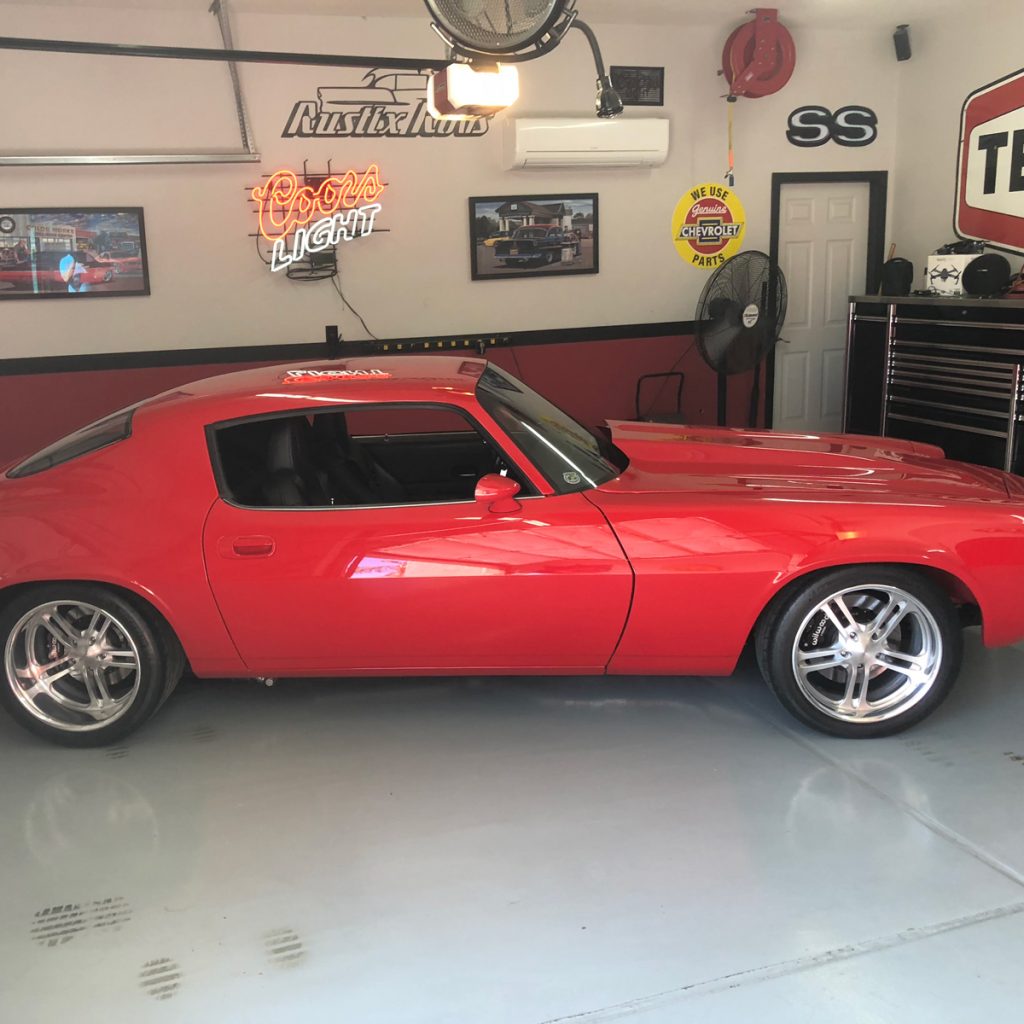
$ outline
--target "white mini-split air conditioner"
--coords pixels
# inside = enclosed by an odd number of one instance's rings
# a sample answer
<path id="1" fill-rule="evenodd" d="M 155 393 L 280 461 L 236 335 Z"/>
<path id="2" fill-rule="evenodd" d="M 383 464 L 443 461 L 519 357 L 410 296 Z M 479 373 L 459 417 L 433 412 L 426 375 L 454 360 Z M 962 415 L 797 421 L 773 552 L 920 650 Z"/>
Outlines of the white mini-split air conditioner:
<path id="1" fill-rule="evenodd" d="M 669 120 L 664 118 L 620 118 L 616 119 L 560 118 L 528 119 L 511 119 L 506 124 L 505 149 L 505 164 L 508 169 L 568 167 L 651 167 L 663 164 L 667 158 L 669 145 Z"/>

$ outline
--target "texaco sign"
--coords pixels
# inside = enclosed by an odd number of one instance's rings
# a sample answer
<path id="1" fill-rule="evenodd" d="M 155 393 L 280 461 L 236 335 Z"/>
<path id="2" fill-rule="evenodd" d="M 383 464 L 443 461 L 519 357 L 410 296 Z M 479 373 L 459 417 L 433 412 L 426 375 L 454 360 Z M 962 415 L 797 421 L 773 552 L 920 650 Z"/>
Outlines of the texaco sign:
<path id="1" fill-rule="evenodd" d="M 993 247 L 1012 252 L 1024 252 L 1024 68 L 1014 74 L 976 90 L 966 100 L 962 111 L 954 228 L 959 237 L 986 241 Z"/>

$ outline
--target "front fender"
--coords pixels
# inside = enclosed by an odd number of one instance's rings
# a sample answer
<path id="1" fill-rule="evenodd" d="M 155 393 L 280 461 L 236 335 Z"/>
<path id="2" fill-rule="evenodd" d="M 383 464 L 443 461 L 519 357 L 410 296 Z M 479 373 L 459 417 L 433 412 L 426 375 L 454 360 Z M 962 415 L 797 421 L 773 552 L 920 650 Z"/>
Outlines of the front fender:
<path id="1" fill-rule="evenodd" d="M 1024 638 L 1024 604 L 1017 600 L 1024 571 L 1024 522 L 1008 503 L 984 502 L 912 507 L 895 503 L 859 504 L 820 501 L 776 503 L 770 501 L 724 502 L 720 496 L 694 496 L 683 505 L 677 496 L 643 496 L 600 494 L 596 499 L 608 517 L 636 573 L 636 588 L 629 620 L 610 671 L 727 674 L 732 671 L 762 611 L 786 587 L 815 572 L 860 564 L 913 565 L 945 575 L 954 596 L 975 602 L 981 610 L 984 643 L 993 647 Z"/>

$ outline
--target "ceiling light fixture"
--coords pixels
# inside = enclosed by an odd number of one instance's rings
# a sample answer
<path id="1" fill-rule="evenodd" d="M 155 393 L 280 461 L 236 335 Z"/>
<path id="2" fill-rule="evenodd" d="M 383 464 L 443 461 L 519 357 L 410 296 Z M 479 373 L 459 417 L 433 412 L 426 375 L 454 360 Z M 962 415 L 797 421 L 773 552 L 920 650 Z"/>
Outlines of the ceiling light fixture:
<path id="1" fill-rule="evenodd" d="M 511 64 L 532 60 L 554 50 L 571 27 L 579 28 L 588 39 L 594 57 L 597 73 L 596 112 L 600 118 L 615 117 L 623 111 L 623 104 L 607 73 L 596 37 L 592 29 L 577 18 L 576 0 L 423 0 L 432 17 L 432 27 L 448 46 L 452 55 L 462 61 Z"/>
<path id="2" fill-rule="evenodd" d="M 501 64 L 490 68 L 478 68 L 462 63 L 454 63 L 431 76 L 428 87 L 428 111 L 434 119 L 464 121 L 492 115 L 506 108 L 516 101 L 519 95 L 519 79 L 517 67 Z"/>

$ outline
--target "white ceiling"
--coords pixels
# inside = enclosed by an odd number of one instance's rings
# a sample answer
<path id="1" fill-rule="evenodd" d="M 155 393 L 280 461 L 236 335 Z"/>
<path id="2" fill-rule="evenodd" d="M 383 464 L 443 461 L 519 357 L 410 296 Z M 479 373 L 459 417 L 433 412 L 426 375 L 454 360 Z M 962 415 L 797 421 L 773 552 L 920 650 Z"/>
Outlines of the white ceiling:
<path id="1" fill-rule="evenodd" d="M 782 21 L 796 26 L 865 27 L 890 26 L 944 16 L 964 16 L 965 0 L 777 0 Z M 577 0 L 581 17 L 596 23 L 703 24 L 715 25 L 740 21 L 751 5 L 749 0 L 739 0 L 734 4 L 716 0 Z M 231 10 L 271 13 L 309 13 L 372 17 L 427 17 L 422 0 L 229 0 Z M 35 4 L 62 6 L 139 9 L 206 10 L 211 0 L 31 0 Z M 987 11 L 998 12 L 1016 10 L 1015 0 L 969 0 L 970 15 L 977 17 Z M 0 0 L 0 4 L 22 2 L 26 0 Z"/>

